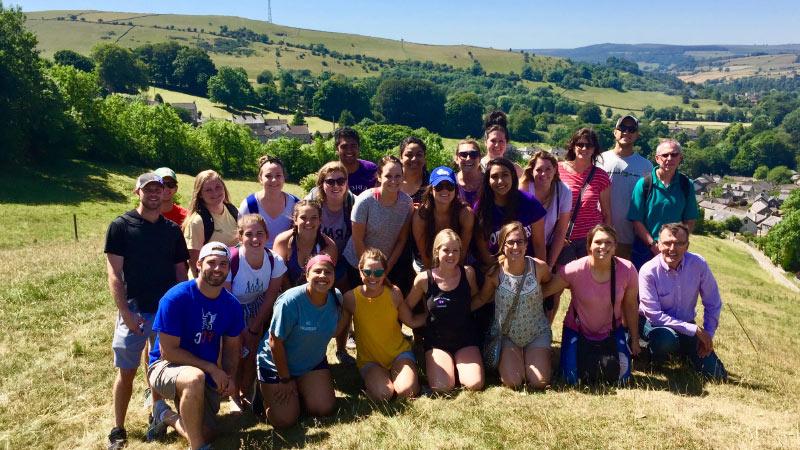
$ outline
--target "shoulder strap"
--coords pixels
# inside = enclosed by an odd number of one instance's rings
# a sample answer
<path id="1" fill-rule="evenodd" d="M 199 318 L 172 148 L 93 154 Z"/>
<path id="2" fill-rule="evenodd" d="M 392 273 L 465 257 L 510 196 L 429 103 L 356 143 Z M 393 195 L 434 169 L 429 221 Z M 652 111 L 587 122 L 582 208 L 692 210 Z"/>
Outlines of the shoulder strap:
<path id="1" fill-rule="evenodd" d="M 272 276 L 271 276 L 274 271 L 275 261 L 274 255 L 273 254 L 271 250 L 265 247 L 265 251 L 269 261 L 270 265 L 270 272 L 267 280 L 271 280 Z"/>
<path id="2" fill-rule="evenodd" d="M 560 196 L 561 186 L 560 181 L 555 185 L 556 205 L 556 222 L 560 214 Z M 549 236 L 548 235 L 546 241 L 546 246 L 551 246 L 552 242 L 555 232 L 555 227 L 553 227 Z"/>
<path id="3" fill-rule="evenodd" d="M 238 220 L 238 208 L 234 205 L 230 203 L 224 203 L 225 206 L 228 212 L 234 219 L 234 220 Z"/>
<path id="4" fill-rule="evenodd" d="M 642 205 L 644 208 L 648 204 L 652 191 L 653 185 L 653 181 L 652 172 L 647 175 L 644 178 L 643 191 L 643 195 L 644 201 Z"/>
<path id="5" fill-rule="evenodd" d="M 582 200 L 582 196 L 592 180 L 596 170 L 596 166 L 593 165 L 588 175 L 585 180 L 576 200 L 572 213 L 568 227 L 566 235 L 569 240 L 572 233 L 578 214 Z"/>
<path id="6" fill-rule="evenodd" d="M 501 336 L 507 335 L 510 328 L 511 323 L 512 319 L 515 315 L 519 301 L 520 296 L 522 288 L 523 287 L 529 273 L 530 273 L 529 266 L 526 260 L 525 270 L 521 279 L 516 289 L 514 299 L 512 304 L 510 308 L 503 321 L 501 328 Z"/>
<path id="7" fill-rule="evenodd" d="M 694 190 L 690 188 L 690 182 L 689 177 L 679 172 L 677 172 L 676 175 L 679 179 L 679 183 L 686 200 L 687 205 L 688 204 L 689 196 Z"/>
<path id="8" fill-rule="evenodd" d="M 238 273 L 240 261 L 239 260 L 239 250 L 238 246 L 230 247 L 230 255 L 231 259 L 230 263 L 231 283 L 232 283 L 237 273 Z"/>
<path id="9" fill-rule="evenodd" d="M 258 203 L 255 194 L 251 194 L 247 196 L 246 200 L 248 212 L 252 214 L 258 214 Z"/>
<path id="10" fill-rule="evenodd" d="M 214 231 L 214 225 L 213 218 L 209 210 L 205 206 L 201 204 L 197 211 L 201 218 L 203 223 L 203 227 L 204 235 L 203 244 L 204 244 L 209 242 Z"/>
<path id="11" fill-rule="evenodd" d="M 611 333 L 612 335 L 616 324 L 615 310 L 616 278 L 615 274 L 616 270 L 616 257 L 612 257 L 610 285 L 611 312 L 612 314 Z"/>

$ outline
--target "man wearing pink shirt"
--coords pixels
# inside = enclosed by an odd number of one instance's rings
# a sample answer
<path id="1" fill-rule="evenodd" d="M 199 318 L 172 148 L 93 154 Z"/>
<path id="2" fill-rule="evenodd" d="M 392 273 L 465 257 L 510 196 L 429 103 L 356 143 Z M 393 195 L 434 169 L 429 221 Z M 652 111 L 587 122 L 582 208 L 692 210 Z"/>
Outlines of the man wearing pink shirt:
<path id="1" fill-rule="evenodd" d="M 727 372 L 713 349 L 714 334 L 717 328 L 722 304 L 717 284 L 706 261 L 699 255 L 688 252 L 689 240 L 689 231 L 687 226 L 681 223 L 664 224 L 660 230 L 658 244 L 659 254 L 643 265 L 639 273 L 639 288 L 642 337 L 649 341 L 648 346 L 653 361 L 657 363 L 663 362 L 673 355 L 679 354 L 689 357 L 695 369 L 705 376 L 720 380 L 727 380 Z M 702 326 L 695 324 L 696 308 L 698 296 L 702 298 L 704 309 Z"/>

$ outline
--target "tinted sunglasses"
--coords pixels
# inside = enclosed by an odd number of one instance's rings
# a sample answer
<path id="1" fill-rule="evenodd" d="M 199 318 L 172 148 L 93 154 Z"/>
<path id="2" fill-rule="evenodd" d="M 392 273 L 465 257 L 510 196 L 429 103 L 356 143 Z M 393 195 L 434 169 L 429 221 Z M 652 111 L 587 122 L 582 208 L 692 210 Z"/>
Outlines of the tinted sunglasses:
<path id="1" fill-rule="evenodd" d="M 385 272 L 385 269 L 361 269 L 361 271 L 366 277 L 370 277 L 374 276 L 375 278 L 379 278 L 383 276 Z"/>
<path id="2" fill-rule="evenodd" d="M 616 129 L 624 133 L 634 133 L 638 131 L 638 127 L 634 126 L 631 126 L 621 125 Z"/>
<path id="3" fill-rule="evenodd" d="M 164 186 L 171 189 L 176 188 L 178 185 L 178 183 L 174 181 L 166 181 L 165 183 L 164 181 Z"/>
<path id="4" fill-rule="evenodd" d="M 457 154 L 459 158 L 464 160 L 469 159 L 477 159 L 481 156 L 479 151 L 472 150 L 474 151 L 457 152 Z"/>
<path id="5" fill-rule="evenodd" d="M 574 146 L 576 148 L 594 148 L 594 146 L 592 143 L 588 143 L 578 142 L 579 143 L 575 143 Z"/>
<path id="6" fill-rule="evenodd" d="M 347 179 L 342 177 L 343 178 L 337 178 L 333 179 L 333 178 L 329 179 L 325 179 L 324 182 L 326 185 L 331 186 L 331 187 L 335 185 L 342 186 L 346 185 Z"/>
<path id="7" fill-rule="evenodd" d="M 446 181 L 443 181 L 433 187 L 434 191 L 439 192 L 443 190 L 453 191 L 455 190 L 455 186 L 451 183 Z"/>

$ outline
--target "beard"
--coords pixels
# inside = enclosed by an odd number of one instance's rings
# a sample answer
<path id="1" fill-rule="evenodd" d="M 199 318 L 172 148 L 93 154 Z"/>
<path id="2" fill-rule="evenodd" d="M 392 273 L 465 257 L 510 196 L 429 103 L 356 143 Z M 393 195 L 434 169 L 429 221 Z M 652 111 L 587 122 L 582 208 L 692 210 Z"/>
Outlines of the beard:
<path id="1" fill-rule="evenodd" d="M 227 273 L 223 274 L 217 273 L 213 270 L 209 269 L 202 272 L 202 279 L 209 285 L 213 287 L 218 287 L 223 285 L 227 276 Z"/>

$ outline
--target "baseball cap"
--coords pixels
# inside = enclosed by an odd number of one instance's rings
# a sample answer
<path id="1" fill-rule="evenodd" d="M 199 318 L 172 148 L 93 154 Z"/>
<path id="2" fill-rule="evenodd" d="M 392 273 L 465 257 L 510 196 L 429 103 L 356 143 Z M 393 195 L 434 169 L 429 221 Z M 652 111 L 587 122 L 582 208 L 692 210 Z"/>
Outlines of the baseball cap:
<path id="1" fill-rule="evenodd" d="M 631 119 L 634 123 L 636 128 L 638 129 L 639 125 L 639 121 L 635 116 L 631 115 L 627 115 L 620 117 L 617 121 L 615 127 L 615 129 L 619 128 L 626 119 Z"/>
<path id="2" fill-rule="evenodd" d="M 140 175 L 137 179 L 135 190 L 139 190 L 148 184 L 152 182 L 156 182 L 163 186 L 163 181 L 160 176 L 153 172 L 148 172 Z"/>
<path id="3" fill-rule="evenodd" d="M 230 260 L 230 251 L 226 245 L 220 242 L 216 241 L 212 241 L 205 244 L 201 249 L 197 260 L 201 260 L 208 256 L 214 255 L 223 256 Z"/>
<path id="4" fill-rule="evenodd" d="M 429 179 L 429 184 L 434 187 L 442 182 L 446 181 L 456 185 L 456 179 L 453 170 L 445 166 L 441 166 L 434 169 L 431 173 Z"/>
<path id="5" fill-rule="evenodd" d="M 177 180 L 177 177 L 175 172 L 171 169 L 167 167 L 160 167 L 154 171 L 154 173 L 163 179 L 164 178 L 169 177 L 173 179 L 173 180 Z"/>

